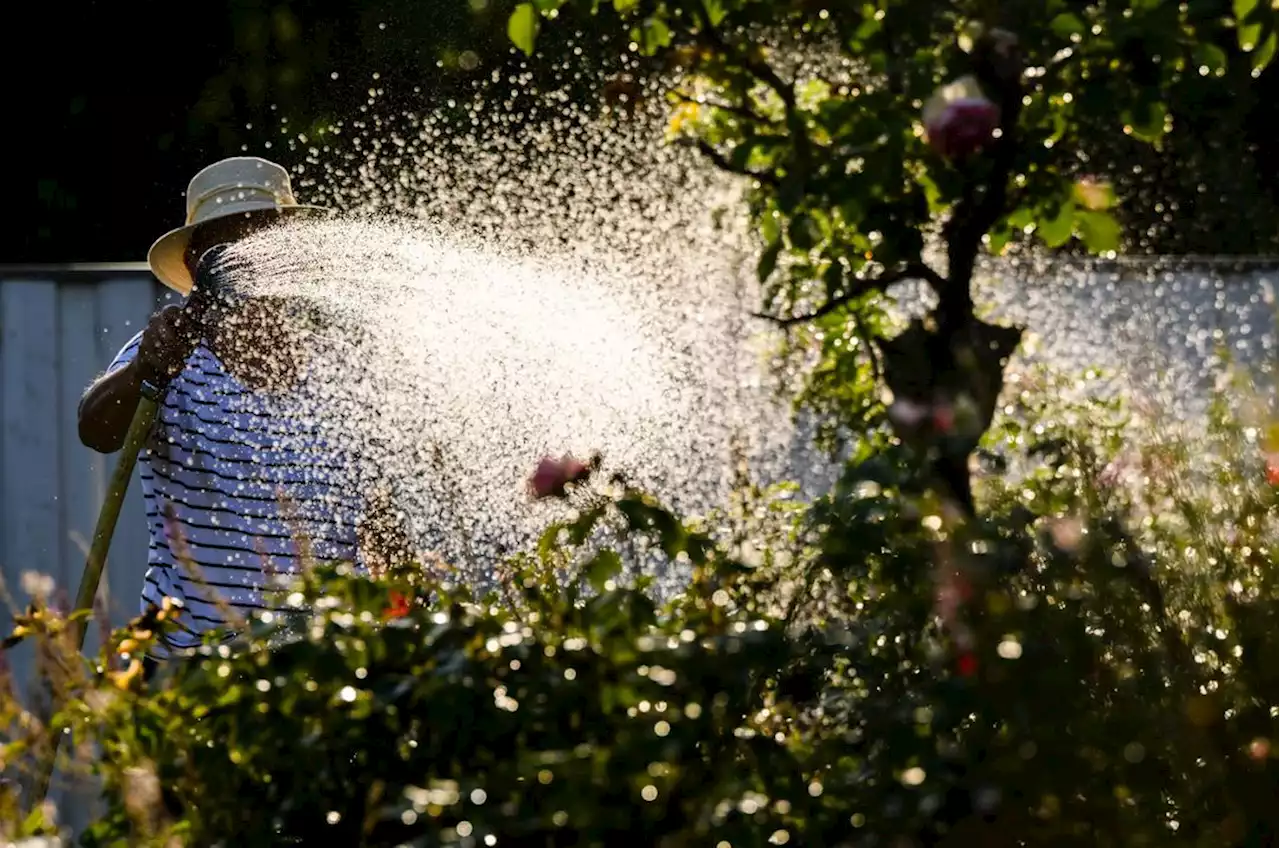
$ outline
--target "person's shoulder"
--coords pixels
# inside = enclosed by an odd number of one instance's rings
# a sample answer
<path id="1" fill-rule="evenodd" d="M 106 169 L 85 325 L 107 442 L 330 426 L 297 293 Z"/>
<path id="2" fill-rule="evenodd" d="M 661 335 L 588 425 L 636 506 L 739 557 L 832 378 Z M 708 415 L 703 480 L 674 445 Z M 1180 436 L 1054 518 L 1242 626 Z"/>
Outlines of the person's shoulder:
<path id="1" fill-rule="evenodd" d="M 205 404 L 223 407 L 236 402 L 244 393 L 244 389 L 227 373 L 218 360 L 202 343 L 195 349 L 183 368 L 170 383 L 170 388 L 181 396 L 192 397 Z"/>
<path id="2" fill-rule="evenodd" d="M 135 357 L 145 330 L 140 330 L 131 337 L 115 356 L 107 368 L 108 373 L 114 371 L 128 364 Z"/>

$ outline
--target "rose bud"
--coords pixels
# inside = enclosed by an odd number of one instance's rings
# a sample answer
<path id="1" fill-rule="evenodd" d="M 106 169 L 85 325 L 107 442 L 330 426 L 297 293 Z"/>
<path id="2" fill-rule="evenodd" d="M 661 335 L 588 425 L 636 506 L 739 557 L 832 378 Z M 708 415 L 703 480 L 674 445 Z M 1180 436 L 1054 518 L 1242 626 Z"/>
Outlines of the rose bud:
<path id="1" fill-rule="evenodd" d="M 543 457 L 529 480 L 529 491 L 534 498 L 563 497 L 569 484 L 576 483 L 586 479 L 592 472 L 591 466 L 569 455 L 559 458 Z"/>
<path id="2" fill-rule="evenodd" d="M 993 139 L 993 133 L 999 125 L 1000 115 L 999 109 L 983 92 L 976 78 L 972 76 L 965 76 L 936 90 L 924 107 L 923 116 L 928 144 L 939 154 L 948 159 L 963 159 L 985 148 Z"/>
<path id="3" fill-rule="evenodd" d="M 1269 484 L 1273 486 L 1280 486 L 1280 457 L 1275 453 L 1269 453 L 1266 457 L 1266 478 Z"/>

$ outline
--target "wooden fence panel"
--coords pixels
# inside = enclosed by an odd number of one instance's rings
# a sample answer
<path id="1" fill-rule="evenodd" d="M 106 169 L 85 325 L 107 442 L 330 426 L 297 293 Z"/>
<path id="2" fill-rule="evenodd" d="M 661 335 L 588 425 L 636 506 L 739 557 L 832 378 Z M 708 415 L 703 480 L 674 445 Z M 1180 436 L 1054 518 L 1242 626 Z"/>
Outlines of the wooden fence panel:
<path id="1" fill-rule="evenodd" d="M 56 578 L 60 573 L 61 533 L 58 427 L 58 289 L 55 281 L 23 278 L 6 281 L 0 289 L 0 347 L 3 351 L 0 378 L 0 462 L 5 472 L 0 492 L 4 533 L 0 547 L 6 584 L 12 604 L 21 611 L 29 601 L 21 576 L 28 571 L 45 572 Z M 10 663 L 19 685 L 28 679 L 33 665 L 30 650 L 14 652 Z"/>
<path id="2" fill-rule="evenodd" d="M 103 456 L 80 444 L 77 422 L 78 404 L 84 389 L 102 369 L 98 352 L 97 289 L 92 282 L 73 281 L 59 286 L 59 416 L 56 424 L 60 442 L 60 461 L 61 545 L 59 582 L 73 592 L 78 585 L 80 564 L 84 561 L 95 525 L 106 464 Z"/>

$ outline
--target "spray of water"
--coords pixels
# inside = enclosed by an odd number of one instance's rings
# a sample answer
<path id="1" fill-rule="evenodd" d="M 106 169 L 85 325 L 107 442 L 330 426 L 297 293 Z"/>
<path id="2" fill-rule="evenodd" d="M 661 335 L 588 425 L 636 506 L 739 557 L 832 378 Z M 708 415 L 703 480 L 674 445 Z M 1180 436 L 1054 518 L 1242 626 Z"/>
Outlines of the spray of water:
<path id="1" fill-rule="evenodd" d="M 527 545 L 557 507 L 531 501 L 524 485 L 539 456 L 602 453 L 606 470 L 619 471 L 684 510 L 700 512 L 724 500 L 738 449 L 766 479 L 791 472 L 780 446 L 791 438 L 788 412 L 752 374 L 753 355 L 732 332 L 737 319 L 728 303 L 704 301 L 677 311 L 605 267 L 514 252 L 419 221 L 345 219 L 295 223 L 260 234 L 238 245 L 231 260 L 240 293 L 292 303 L 298 350 L 280 358 L 301 360 L 301 378 L 281 395 L 282 412 L 317 423 L 331 448 L 350 464 L 359 490 L 389 488 L 420 545 L 454 563 L 489 564 L 497 554 Z"/>
<path id="2" fill-rule="evenodd" d="M 470 102 L 380 117 L 376 91 L 362 117 L 319 140 L 288 139 L 300 158 L 297 183 L 309 200 L 334 207 L 340 216 L 267 230 L 237 247 L 237 288 L 309 303 L 308 377 L 288 394 L 295 413 L 322 422 L 333 445 L 356 463 L 355 487 L 389 487 L 419 542 L 455 564 L 473 563 L 483 572 L 496 555 L 527 545 L 557 506 L 531 502 L 523 485 L 539 455 L 594 452 L 680 509 L 696 514 L 719 504 L 743 466 L 759 481 L 797 475 L 816 490 L 832 472 L 796 431 L 772 381 L 794 379 L 761 356 L 777 342 L 745 314 L 758 304 L 752 237 L 739 215 L 737 186 L 686 149 L 663 144 L 666 116 L 657 84 L 630 89 L 624 108 L 578 107 L 561 88 L 534 89 L 529 76 L 494 76 L 478 82 Z M 1163 397 L 1181 403 L 1210 366 L 1208 352 L 1225 303 L 1240 294 L 1212 281 L 1157 287 L 1138 305 L 1130 290 L 1096 282 L 1088 272 L 1018 261 L 989 267 L 983 294 L 998 316 L 1027 324 L 1042 340 L 1038 360 L 1065 367 L 1109 366 L 1153 386 L 1177 370 Z M 1175 346 L 1180 370 L 1157 360 L 1149 370 L 1131 368 L 1156 335 Z M 1246 354 L 1274 359 L 1273 316 L 1260 336 L 1240 321 L 1226 321 L 1249 338 Z M 1255 289 L 1238 309 L 1259 307 Z M 908 293 L 902 307 L 918 310 L 918 298 Z M 602 88 L 620 79 L 604 72 Z M 566 65 L 566 79 L 583 72 Z"/>
<path id="3" fill-rule="evenodd" d="M 1248 376 L 1262 401 L 1274 406 L 1276 398 L 1276 269 L 1257 264 L 1199 258 L 1188 261 L 1171 257 L 1099 263 L 1023 257 L 1014 262 L 991 263 L 976 296 L 999 319 L 1027 326 L 1031 332 L 1015 366 L 1044 365 L 1057 370 L 1105 374 L 1105 391 L 1122 396 L 1140 408 L 1157 411 L 1164 422 L 1194 429 L 1204 424 L 1207 403 L 1231 372 Z"/>
<path id="4" fill-rule="evenodd" d="M 229 260 L 233 285 L 243 292 L 306 303 L 312 319 L 305 378 L 286 394 L 293 413 L 319 423 L 332 447 L 355 464 L 355 488 L 389 488 L 418 544 L 454 564 L 474 564 L 481 573 L 503 552 L 526 547 L 565 504 L 532 501 L 525 483 L 541 455 L 602 454 L 605 472 L 618 471 L 688 515 L 721 506 L 739 474 L 763 483 L 794 476 L 825 479 L 830 472 L 795 433 L 789 409 L 762 362 L 777 341 L 746 314 L 758 301 L 751 240 L 741 217 L 715 211 L 740 208 L 738 188 L 687 150 L 662 144 L 665 116 L 660 108 L 614 112 L 573 106 L 561 91 L 530 92 L 528 79 L 490 79 L 478 86 L 470 109 L 449 103 L 428 114 L 370 119 L 308 152 L 297 183 L 308 199 L 339 210 L 335 218 L 293 221 L 245 240 Z M 548 118 L 519 122 L 511 102 L 515 90 Z"/>

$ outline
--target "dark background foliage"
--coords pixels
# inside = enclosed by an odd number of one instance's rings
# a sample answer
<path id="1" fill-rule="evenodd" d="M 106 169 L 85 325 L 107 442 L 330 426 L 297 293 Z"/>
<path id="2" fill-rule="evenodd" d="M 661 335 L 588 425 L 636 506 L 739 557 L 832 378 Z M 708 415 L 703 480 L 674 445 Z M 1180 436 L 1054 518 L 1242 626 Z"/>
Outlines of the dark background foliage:
<path id="1" fill-rule="evenodd" d="M 374 84 L 385 92 L 379 109 L 425 111 L 474 76 L 522 59 L 512 54 L 506 35 L 509 0 L 407 0 L 284 2 L 269 0 L 226 0 L 183 10 L 151 0 L 127 3 L 30 4 L 11 14 L 0 56 L 6 113 L 0 147 L 15 200 L 6 205 L 0 263 L 134 260 L 142 258 L 152 239 L 181 219 L 183 190 L 192 173 L 209 161 L 245 150 L 289 160 L 280 150 L 282 125 L 292 134 L 356 115 Z M 1255 79 L 1232 53 L 1233 100 L 1226 105 L 1191 86 L 1172 107 L 1176 127 L 1162 151 L 1120 142 L 1109 132 L 1098 158 L 1129 182 L 1125 215 L 1132 241 L 1140 250 L 1156 253 L 1272 253 L 1276 237 L 1276 65 Z M 592 19 L 573 24 L 597 34 L 619 32 L 605 20 Z M 539 49 L 554 52 L 554 43 L 544 39 Z M 1162 191 L 1143 190 L 1158 181 Z"/>
<path id="2" fill-rule="evenodd" d="M 504 29 L 510 6 L 498 0 L 458 0 L 296 3 L 231 0 L 177 13 L 171 3 L 141 2 L 124 4 L 80 3 L 75 10 L 53 4 L 25 7 L 0 52 L 8 113 L 2 146 L 21 201 L 5 210 L 7 237 L 0 242 L 0 262 L 122 261 L 141 258 L 152 239 L 181 220 L 185 185 L 194 172 L 212 160 L 244 151 L 281 158 L 282 127 L 291 135 L 357 115 L 373 85 L 387 92 L 381 108 L 425 111 L 473 75 L 513 59 Z"/>

